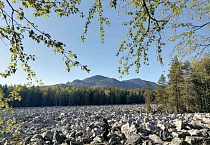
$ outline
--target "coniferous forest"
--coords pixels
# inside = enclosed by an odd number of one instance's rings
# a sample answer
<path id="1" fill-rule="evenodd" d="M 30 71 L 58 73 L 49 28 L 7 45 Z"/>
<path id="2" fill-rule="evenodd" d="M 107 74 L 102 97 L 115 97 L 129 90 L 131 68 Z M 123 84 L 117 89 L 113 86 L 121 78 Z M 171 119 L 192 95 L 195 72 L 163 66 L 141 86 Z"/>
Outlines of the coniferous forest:
<path id="1" fill-rule="evenodd" d="M 153 103 L 157 104 L 159 111 L 170 113 L 198 112 L 210 112 L 210 59 L 208 55 L 205 55 L 201 60 L 191 63 L 188 61 L 183 62 L 179 61 L 177 57 L 173 59 L 170 66 L 169 73 L 167 76 L 161 75 L 158 82 L 157 88 L 153 91 L 150 87 L 148 83 L 146 87 L 131 89 L 108 87 L 104 88 L 96 87 L 83 87 L 85 86 L 77 87 L 43 86 L 36 86 L 28 87 L 24 85 L 19 93 L 22 98 L 21 101 L 13 101 L 9 103 L 14 107 L 29 107 L 52 106 L 60 106 L 89 105 L 132 104 L 140 104 L 145 103 L 147 112 L 151 112 L 151 107 L 149 106 Z M 4 97 L 8 97 L 14 86 L 0 85 L 0 89 L 3 91 Z"/>
<path id="2" fill-rule="evenodd" d="M 116 104 L 128 104 L 141 103 L 145 103 L 142 94 L 143 89 L 129 89 L 109 87 L 105 88 L 96 87 L 92 87 L 88 88 L 83 86 L 81 87 L 62 87 L 56 86 L 44 87 L 34 86 L 30 87 L 22 86 L 22 88 L 20 92 L 21 97 L 22 97 L 21 101 L 16 101 L 10 102 L 12 106 L 17 107 L 28 107 L 49 106 L 59 106 L 86 105 L 95 105 Z M 13 88 L 14 87 L 1 86 L 2 89 L 6 97 L 10 92 Z"/>

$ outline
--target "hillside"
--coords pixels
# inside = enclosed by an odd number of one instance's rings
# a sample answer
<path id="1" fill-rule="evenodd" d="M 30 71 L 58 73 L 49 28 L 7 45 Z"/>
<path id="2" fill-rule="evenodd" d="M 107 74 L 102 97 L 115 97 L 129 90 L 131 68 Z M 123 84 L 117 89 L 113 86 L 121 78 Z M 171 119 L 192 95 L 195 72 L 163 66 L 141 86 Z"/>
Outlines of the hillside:
<path id="1" fill-rule="evenodd" d="M 149 82 L 150 86 L 153 90 L 157 88 L 156 87 L 157 84 L 153 82 L 142 80 L 140 78 L 132 79 L 128 80 L 120 81 L 116 79 L 103 76 L 100 75 L 96 75 L 82 80 L 79 80 L 77 79 L 71 82 L 67 82 L 66 84 L 56 84 L 55 86 L 67 87 L 70 86 L 74 87 L 77 86 L 94 87 L 112 87 L 110 86 L 116 87 L 129 89 L 142 88 L 143 86 L 146 87 L 146 83 Z"/>

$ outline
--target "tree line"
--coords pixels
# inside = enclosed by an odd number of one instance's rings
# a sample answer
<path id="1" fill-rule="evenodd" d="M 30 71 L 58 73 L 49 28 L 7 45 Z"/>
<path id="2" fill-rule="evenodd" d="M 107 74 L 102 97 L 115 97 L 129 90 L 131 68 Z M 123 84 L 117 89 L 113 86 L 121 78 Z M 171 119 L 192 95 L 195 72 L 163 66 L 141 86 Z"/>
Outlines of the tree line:
<path id="1" fill-rule="evenodd" d="M 22 98 L 21 101 L 13 101 L 9 103 L 14 107 L 28 107 L 51 106 L 61 106 L 84 105 L 95 105 L 118 104 L 128 104 L 145 103 L 142 93 L 144 90 L 144 88 L 140 89 L 129 89 L 109 87 L 105 88 L 95 87 L 90 87 L 90 88 L 82 86 L 78 87 L 68 87 L 52 86 L 44 87 L 36 86 L 28 87 L 24 85 L 19 93 Z M 12 90 L 13 90 L 14 86 L 0 85 L 0 89 L 2 89 L 5 97 L 7 97 Z"/>
<path id="2" fill-rule="evenodd" d="M 210 112 L 210 91 L 209 93 L 210 87 L 210 59 L 209 54 L 205 54 L 199 61 L 195 61 L 191 63 L 188 61 L 183 62 L 179 61 L 177 57 L 175 56 L 170 66 L 168 77 L 168 82 L 166 81 L 166 77 L 162 74 L 158 82 L 157 88 L 155 91 L 155 98 L 154 102 L 161 105 L 159 105 L 160 110 L 167 112 L 179 113 L 190 112 Z"/>
<path id="3" fill-rule="evenodd" d="M 198 112 L 210 112 L 210 94 L 209 90 L 210 84 L 210 59 L 209 54 L 205 54 L 200 61 L 194 61 L 192 64 L 188 61 L 183 62 L 179 61 L 177 56 L 175 56 L 171 63 L 168 76 L 168 82 L 165 77 L 162 73 L 158 82 L 157 88 L 154 90 L 151 89 L 148 82 L 146 87 L 138 88 L 134 89 L 130 89 L 109 87 L 102 88 L 98 87 L 86 87 L 82 86 L 78 87 L 68 87 L 52 86 L 44 87 L 37 86 L 27 87 L 25 84 L 19 92 L 19 93 L 22 98 L 20 101 L 12 101 L 8 103 L 14 107 L 28 107 L 51 106 L 63 106 L 84 105 L 129 104 L 138 104 L 145 103 L 147 112 L 151 112 L 151 104 L 153 103 L 157 104 L 159 111 L 170 113 Z M 14 86 L 0 85 L 0 88 L 5 98 L 9 97 L 10 92 L 16 87 Z"/>

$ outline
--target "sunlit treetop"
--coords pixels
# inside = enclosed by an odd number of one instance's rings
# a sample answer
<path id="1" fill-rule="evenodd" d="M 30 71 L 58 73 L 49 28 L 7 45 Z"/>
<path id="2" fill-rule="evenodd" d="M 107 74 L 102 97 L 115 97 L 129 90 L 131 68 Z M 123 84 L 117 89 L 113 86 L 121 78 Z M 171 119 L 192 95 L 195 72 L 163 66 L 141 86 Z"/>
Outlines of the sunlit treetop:
<path id="1" fill-rule="evenodd" d="M 168 43 L 173 43 L 173 53 L 182 57 L 189 55 L 197 57 L 199 55 L 204 51 L 210 51 L 208 50 L 210 43 L 209 35 L 210 33 L 210 17 L 209 0 L 195 0 L 191 1 L 187 0 L 178 0 L 170 1 L 164 0 L 160 1 L 156 0 L 143 0 L 139 1 L 137 0 L 135 1 L 125 1 L 125 5 L 120 9 L 132 18 L 128 22 L 124 22 L 124 25 L 129 25 L 130 27 L 127 33 L 126 38 L 128 40 L 122 42 L 117 53 L 117 56 L 124 51 L 126 51 L 127 56 L 122 56 L 120 59 L 120 64 L 123 65 L 118 68 L 120 73 L 124 74 L 128 74 L 130 69 L 133 65 L 136 66 L 136 72 L 139 72 L 140 65 L 143 63 L 146 65 L 150 64 L 148 63 L 149 58 L 147 53 L 149 49 L 153 49 L 157 54 L 157 61 L 163 64 L 161 53 L 164 46 Z M 154 43 L 156 45 L 156 49 L 151 47 Z"/>
<path id="2" fill-rule="evenodd" d="M 146 65 L 149 65 L 148 49 L 154 49 L 157 53 L 157 59 L 161 64 L 163 63 L 161 53 L 164 46 L 169 42 L 174 42 L 174 52 L 183 56 L 194 54 L 198 55 L 204 51 L 208 51 L 209 43 L 210 12 L 208 0 L 158 0 L 110 0 L 109 6 L 111 11 L 113 9 L 117 9 L 120 13 L 128 16 L 130 19 L 122 24 L 129 28 L 127 34 L 117 50 L 116 56 L 120 56 L 118 70 L 121 75 L 129 74 L 129 70 L 133 65 L 136 69 L 137 74 L 142 63 Z M 0 26 L 0 33 L 2 41 L 8 41 L 10 45 L 11 61 L 6 71 L 0 75 L 6 77 L 16 73 L 19 63 L 28 74 L 27 80 L 34 78 L 39 82 L 36 78 L 35 72 L 32 71 L 31 66 L 27 64 L 30 61 L 35 61 L 36 57 L 34 55 L 26 54 L 24 50 L 23 40 L 27 37 L 38 43 L 42 43 L 51 48 L 53 52 L 61 54 L 66 65 L 66 71 L 70 71 L 72 66 L 79 66 L 83 70 L 88 72 L 90 71 L 86 65 L 82 65 L 76 60 L 78 56 L 71 51 L 66 51 L 66 45 L 59 41 L 53 39 L 50 34 L 46 33 L 42 30 L 34 23 L 30 19 L 24 15 L 29 9 L 33 11 L 33 17 L 43 17 L 47 18 L 52 13 L 56 13 L 60 17 L 67 17 L 71 15 L 77 15 L 86 20 L 84 26 L 84 31 L 81 35 L 81 41 L 84 42 L 88 31 L 87 31 L 93 17 L 97 17 L 100 25 L 99 30 L 101 38 L 101 43 L 104 43 L 104 34 L 105 32 L 104 25 L 111 26 L 111 24 L 108 17 L 104 17 L 103 12 L 104 5 L 108 3 L 101 0 L 93 0 L 94 4 L 90 7 L 87 7 L 88 13 L 86 14 L 79 9 L 79 5 L 84 1 L 80 0 L 0 0 L 0 18 L 5 21 Z M 5 9 L 5 6 L 10 7 L 9 11 Z M 14 5 L 18 5 L 18 9 L 14 9 Z M 157 48 L 152 48 L 150 47 L 155 44 Z M 173 32 L 170 37 L 167 32 Z"/>

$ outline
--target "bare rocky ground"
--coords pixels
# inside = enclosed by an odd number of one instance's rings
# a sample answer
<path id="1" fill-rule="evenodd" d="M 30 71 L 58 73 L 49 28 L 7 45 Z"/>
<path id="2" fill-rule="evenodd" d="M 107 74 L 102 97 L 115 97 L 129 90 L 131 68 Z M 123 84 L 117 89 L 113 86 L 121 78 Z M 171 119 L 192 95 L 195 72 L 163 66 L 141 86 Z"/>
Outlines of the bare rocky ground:
<path id="1" fill-rule="evenodd" d="M 112 106 L 93 106 L 71 107 L 56 107 L 34 108 L 22 108 L 16 109 L 15 114 L 5 116 L 5 119 L 14 118 L 17 122 L 21 124 L 21 127 L 14 129 L 9 133 L 2 135 L 0 133 L 0 145 L 13 144 L 17 143 L 9 141 L 9 138 L 16 133 L 22 134 L 21 144 L 26 145 L 26 144 L 35 145 L 72 145 L 95 144 L 105 144 L 116 145 L 127 144 L 134 145 L 138 144 L 147 145 L 210 145 L 210 113 L 200 113 L 178 114 L 152 114 L 142 113 L 144 109 L 144 105 L 116 105 Z M 101 123 L 102 118 L 106 118 L 112 128 L 108 135 L 109 141 L 103 141 Z"/>

